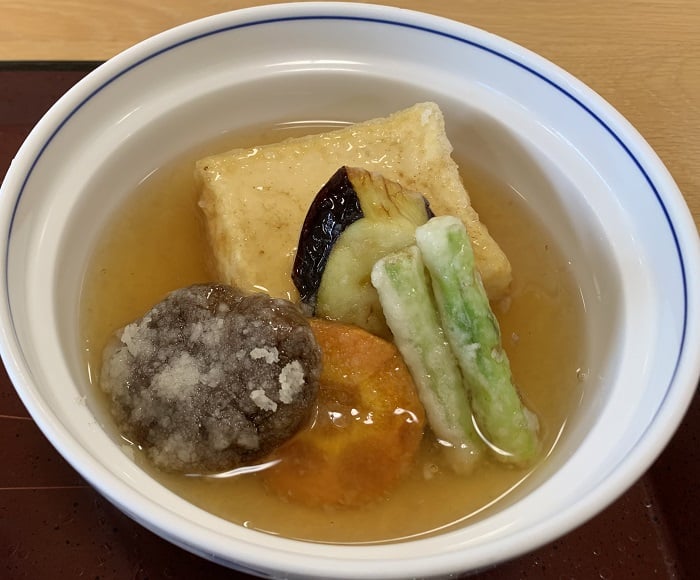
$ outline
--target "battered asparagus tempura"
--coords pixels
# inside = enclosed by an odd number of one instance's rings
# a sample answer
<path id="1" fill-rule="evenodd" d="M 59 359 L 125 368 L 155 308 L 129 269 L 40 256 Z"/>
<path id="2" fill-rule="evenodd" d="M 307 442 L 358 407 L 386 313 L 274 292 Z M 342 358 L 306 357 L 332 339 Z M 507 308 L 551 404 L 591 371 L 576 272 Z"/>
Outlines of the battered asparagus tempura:
<path id="1" fill-rule="evenodd" d="M 527 463 L 535 457 L 539 449 L 537 417 L 523 405 L 512 379 L 509 360 L 501 344 L 500 327 L 491 309 L 478 272 L 474 268 L 474 255 L 464 224 L 457 218 L 443 216 L 431 220 L 416 230 L 416 242 L 429 273 L 442 327 L 459 364 L 471 395 L 471 402 L 477 425 L 489 445 L 503 461 L 519 464 Z"/>
<path id="2" fill-rule="evenodd" d="M 417 247 L 412 246 L 379 260 L 372 269 L 371 280 L 378 293 L 384 314 L 395 341 L 414 379 L 432 430 L 445 446 L 447 457 L 455 470 L 463 472 L 471 469 L 483 449 L 483 443 L 473 427 L 470 405 L 459 368 L 438 321 L 438 313 L 432 300 L 429 284 Z"/>

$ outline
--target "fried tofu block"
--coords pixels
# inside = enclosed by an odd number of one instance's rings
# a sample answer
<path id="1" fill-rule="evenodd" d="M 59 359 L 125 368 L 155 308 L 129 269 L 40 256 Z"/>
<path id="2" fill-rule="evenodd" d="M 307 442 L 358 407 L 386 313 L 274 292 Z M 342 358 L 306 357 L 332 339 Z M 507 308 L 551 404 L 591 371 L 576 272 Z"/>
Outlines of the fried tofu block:
<path id="1" fill-rule="evenodd" d="M 222 282 L 235 285 L 245 291 L 265 291 L 274 296 L 295 300 L 299 297 L 290 277 L 300 232 L 306 213 L 316 194 L 337 169 L 344 165 L 361 167 L 378 173 L 424 195 L 436 215 L 452 215 L 461 219 L 468 229 L 474 250 L 476 262 L 489 297 L 495 299 L 505 295 L 511 280 L 511 269 L 508 259 L 478 217 L 463 186 L 457 166 L 451 157 L 452 147 L 446 135 L 442 112 L 435 103 L 421 103 L 386 117 L 370 120 L 325 133 L 289 139 L 274 144 L 235 149 L 199 160 L 195 172 L 201 186 L 200 206 L 203 211 L 216 267 Z"/>

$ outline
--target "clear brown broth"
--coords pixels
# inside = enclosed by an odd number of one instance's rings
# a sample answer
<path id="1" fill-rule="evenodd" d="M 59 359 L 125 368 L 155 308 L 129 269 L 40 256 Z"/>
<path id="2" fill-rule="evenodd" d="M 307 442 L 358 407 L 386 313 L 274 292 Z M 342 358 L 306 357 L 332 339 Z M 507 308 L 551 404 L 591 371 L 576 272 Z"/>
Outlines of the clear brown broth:
<path id="1" fill-rule="evenodd" d="M 108 403 L 97 382 L 102 348 L 113 331 L 140 316 L 172 289 L 215 279 L 207 263 L 208 247 L 196 203 L 198 194 L 193 177 L 193 162 L 199 157 L 232 147 L 276 141 L 286 137 L 329 128 L 301 124 L 289 125 L 225 136 L 195 149 L 149 176 L 113 219 L 101 238 L 85 277 L 81 299 L 81 322 L 88 373 L 92 380 L 94 400 L 105 409 Z M 584 319 L 580 295 L 567 262 L 522 198 L 504 182 L 458 158 L 466 187 L 479 214 L 511 260 L 514 277 L 510 299 L 494 306 L 516 380 L 527 405 L 539 415 L 545 462 L 583 392 L 577 374 L 584 361 Z M 219 516 L 244 526 L 288 537 L 323 542 L 358 543 L 395 541 L 437 532 L 476 519 L 507 504 L 517 488 L 537 468 L 515 469 L 487 460 L 472 475 L 458 476 L 443 466 L 434 446 L 427 437 L 412 470 L 391 495 L 361 509 L 315 509 L 290 503 L 266 492 L 257 473 L 217 478 L 166 474 L 150 466 L 134 447 L 136 461 L 164 485 L 192 503 Z"/>

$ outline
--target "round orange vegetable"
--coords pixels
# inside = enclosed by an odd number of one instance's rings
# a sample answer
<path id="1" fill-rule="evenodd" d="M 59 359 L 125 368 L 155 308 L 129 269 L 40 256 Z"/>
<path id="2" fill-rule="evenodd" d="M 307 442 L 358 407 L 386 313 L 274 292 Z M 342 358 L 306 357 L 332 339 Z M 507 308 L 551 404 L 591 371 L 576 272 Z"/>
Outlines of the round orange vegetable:
<path id="1" fill-rule="evenodd" d="M 309 505 L 358 506 L 379 498 L 391 490 L 410 466 L 421 441 L 425 421 L 424 412 L 410 374 L 400 354 L 393 344 L 357 327 L 314 318 L 310 324 L 323 353 L 323 365 L 316 413 L 310 424 L 272 454 L 277 463 L 263 473 L 268 487 L 284 497 Z"/>

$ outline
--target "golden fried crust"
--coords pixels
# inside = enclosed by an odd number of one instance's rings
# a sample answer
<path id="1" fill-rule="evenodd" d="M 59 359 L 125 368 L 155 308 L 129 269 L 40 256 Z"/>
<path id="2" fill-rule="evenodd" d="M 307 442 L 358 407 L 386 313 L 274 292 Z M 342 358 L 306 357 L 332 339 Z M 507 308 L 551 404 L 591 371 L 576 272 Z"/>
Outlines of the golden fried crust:
<path id="1" fill-rule="evenodd" d="M 457 166 L 451 157 L 452 147 L 446 135 L 443 115 L 435 103 L 421 103 L 383 118 L 375 119 L 321 134 L 289 139 L 278 143 L 256 147 L 236 149 L 200 160 L 196 165 L 196 175 L 201 184 L 200 205 L 204 213 L 215 263 L 222 282 L 235 285 L 245 291 L 264 290 L 275 296 L 296 300 L 298 295 L 290 277 L 301 227 L 308 208 L 316 194 L 335 171 L 343 165 L 362 167 L 402 184 L 405 188 L 422 193 L 429 201 L 435 215 L 453 215 L 462 219 L 468 229 L 474 249 L 476 262 L 489 298 L 498 298 L 506 293 L 511 279 L 511 268 L 507 258 L 478 217 L 463 186 Z"/>

